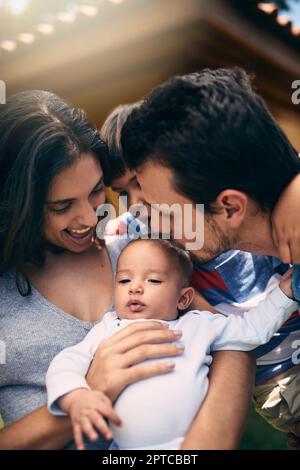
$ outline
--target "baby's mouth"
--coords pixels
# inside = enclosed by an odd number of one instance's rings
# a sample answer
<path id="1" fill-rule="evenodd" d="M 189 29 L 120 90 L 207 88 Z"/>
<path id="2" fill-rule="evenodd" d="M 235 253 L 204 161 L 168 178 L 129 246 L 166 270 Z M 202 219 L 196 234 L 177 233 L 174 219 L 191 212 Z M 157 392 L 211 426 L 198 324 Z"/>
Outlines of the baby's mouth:
<path id="1" fill-rule="evenodd" d="M 134 299 L 132 299 L 127 303 L 127 307 L 133 312 L 141 312 L 146 306 L 145 304 L 138 300 Z"/>

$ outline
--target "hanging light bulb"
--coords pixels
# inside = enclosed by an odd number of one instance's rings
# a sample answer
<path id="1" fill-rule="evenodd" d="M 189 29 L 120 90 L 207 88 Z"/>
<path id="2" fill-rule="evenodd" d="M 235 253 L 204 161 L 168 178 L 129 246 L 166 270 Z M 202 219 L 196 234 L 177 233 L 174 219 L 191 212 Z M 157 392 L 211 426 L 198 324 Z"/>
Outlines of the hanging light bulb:
<path id="1" fill-rule="evenodd" d="M 42 33 L 43 34 L 48 35 L 52 34 L 55 30 L 55 26 L 53 24 L 47 23 L 39 23 L 36 28 L 38 32 Z"/>
<path id="2" fill-rule="evenodd" d="M 57 14 L 57 19 L 62 22 L 65 23 L 69 24 L 73 23 L 76 19 L 76 13 L 74 12 L 70 12 L 64 11 L 66 12 L 61 12 Z"/>
<path id="3" fill-rule="evenodd" d="M 289 16 L 285 14 L 279 14 L 277 17 L 277 21 L 281 26 L 285 26 L 291 21 Z"/>
<path id="4" fill-rule="evenodd" d="M 264 3 L 259 3 L 257 6 L 260 10 L 268 14 L 271 14 L 277 10 L 277 5 L 274 3 L 266 3 L 262 2 Z"/>
<path id="5" fill-rule="evenodd" d="M 297 36 L 300 35 L 300 26 L 293 25 L 291 29 L 293 35 Z"/>
<path id="6" fill-rule="evenodd" d="M 0 42 L 0 47 L 4 50 L 10 52 L 16 50 L 17 46 L 17 45 L 16 41 L 10 40 L 4 40 Z"/>
<path id="7" fill-rule="evenodd" d="M 86 16 L 91 17 L 93 17 L 97 15 L 99 11 L 97 7 L 96 6 L 86 5 L 79 5 L 78 7 L 78 11 Z"/>
<path id="8" fill-rule="evenodd" d="M 21 42 L 25 44 L 31 44 L 35 41 L 35 37 L 34 34 L 28 33 L 21 33 L 20 35 L 19 33 L 18 40 Z"/>

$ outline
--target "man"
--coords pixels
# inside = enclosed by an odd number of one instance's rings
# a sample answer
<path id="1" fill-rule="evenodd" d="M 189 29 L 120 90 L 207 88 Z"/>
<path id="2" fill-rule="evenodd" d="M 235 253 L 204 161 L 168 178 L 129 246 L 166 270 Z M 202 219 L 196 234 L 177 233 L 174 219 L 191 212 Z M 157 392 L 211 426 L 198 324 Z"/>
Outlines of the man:
<path id="1" fill-rule="evenodd" d="M 279 251 L 272 238 L 271 219 L 272 212 L 282 192 L 300 172 L 300 161 L 297 153 L 268 111 L 263 101 L 255 92 L 246 73 L 240 69 L 230 70 L 205 70 L 201 72 L 174 78 L 153 90 L 140 107 L 132 112 L 124 126 L 122 134 L 122 145 L 129 168 L 135 169 L 145 204 L 178 204 L 183 210 L 190 203 L 196 213 L 196 204 L 204 204 L 204 246 L 192 251 L 198 263 L 206 263 L 221 255 L 222 264 L 236 253 L 222 254 L 229 250 L 240 250 L 278 257 Z M 268 368 L 266 377 L 274 379 L 277 372 L 284 372 L 292 366 L 291 332 L 300 338 L 298 317 L 289 328 L 289 334 L 285 330 L 280 333 L 280 341 L 286 340 L 288 335 L 290 354 L 288 362 L 275 364 Z M 300 425 L 290 429 L 300 435 Z M 188 241 L 183 235 L 179 243 L 184 244 Z"/>

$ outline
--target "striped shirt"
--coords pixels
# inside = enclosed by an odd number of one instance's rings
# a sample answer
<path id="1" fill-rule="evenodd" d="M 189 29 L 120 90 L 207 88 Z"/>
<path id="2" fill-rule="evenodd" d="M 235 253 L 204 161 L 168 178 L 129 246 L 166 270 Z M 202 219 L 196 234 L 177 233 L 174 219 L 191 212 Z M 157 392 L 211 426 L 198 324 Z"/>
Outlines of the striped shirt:
<path id="1" fill-rule="evenodd" d="M 233 313 L 239 315 L 254 306 L 261 300 L 265 298 L 267 294 L 277 286 L 281 276 L 288 269 L 288 265 L 281 264 L 274 267 L 274 263 L 271 257 L 248 253 L 236 250 L 232 250 L 220 255 L 210 262 L 201 265 L 195 265 L 193 275 L 193 285 L 216 310 L 226 315 Z M 278 331 L 267 344 L 259 347 L 254 351 L 257 359 L 256 384 L 260 384 L 293 366 L 292 356 L 295 351 L 293 345 L 295 340 L 300 340 L 300 318 L 299 311 L 296 311 Z"/>

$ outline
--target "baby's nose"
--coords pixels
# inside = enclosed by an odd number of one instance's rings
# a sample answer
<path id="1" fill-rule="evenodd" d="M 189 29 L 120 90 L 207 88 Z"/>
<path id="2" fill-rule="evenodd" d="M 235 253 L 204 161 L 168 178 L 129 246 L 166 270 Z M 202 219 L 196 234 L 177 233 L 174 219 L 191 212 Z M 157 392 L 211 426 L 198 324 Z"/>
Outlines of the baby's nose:
<path id="1" fill-rule="evenodd" d="M 131 285 L 129 289 L 129 292 L 133 294 L 142 293 L 142 286 L 140 285 Z"/>

